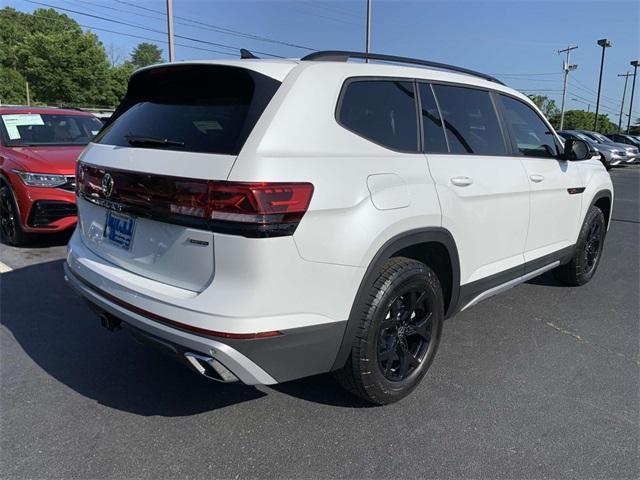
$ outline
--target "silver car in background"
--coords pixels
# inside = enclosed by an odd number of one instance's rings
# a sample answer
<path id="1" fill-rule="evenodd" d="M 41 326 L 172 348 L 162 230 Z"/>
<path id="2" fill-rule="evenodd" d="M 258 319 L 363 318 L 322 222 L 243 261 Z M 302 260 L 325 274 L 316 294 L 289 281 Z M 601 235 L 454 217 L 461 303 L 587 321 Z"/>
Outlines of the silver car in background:
<path id="1" fill-rule="evenodd" d="M 581 131 L 579 132 L 594 140 L 597 144 L 599 149 L 601 145 L 607 145 L 612 146 L 619 149 L 623 149 L 626 153 L 627 158 L 626 162 L 621 162 L 624 163 L 631 164 L 637 162 L 635 161 L 640 161 L 640 150 L 636 147 L 627 144 L 621 143 L 617 143 L 608 138 L 602 134 L 597 132 L 589 131 Z"/>
<path id="2" fill-rule="evenodd" d="M 579 131 L 571 130 L 564 130 L 556 132 L 565 140 L 571 138 L 578 139 L 588 142 L 600 155 L 601 161 L 607 170 L 622 163 L 626 163 L 628 159 L 626 150 L 609 144 L 595 142 L 595 140 Z"/>

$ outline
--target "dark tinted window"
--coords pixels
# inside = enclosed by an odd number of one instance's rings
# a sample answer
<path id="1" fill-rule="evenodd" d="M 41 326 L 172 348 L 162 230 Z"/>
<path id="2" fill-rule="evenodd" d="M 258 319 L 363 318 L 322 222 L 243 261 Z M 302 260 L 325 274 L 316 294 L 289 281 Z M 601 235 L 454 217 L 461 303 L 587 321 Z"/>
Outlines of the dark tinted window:
<path id="1" fill-rule="evenodd" d="M 45 145 L 49 146 L 62 145 L 87 145 L 103 126 L 96 117 L 85 115 L 13 113 L 0 115 L 0 130 L 3 134 L 7 146 L 35 145 Z"/>
<path id="2" fill-rule="evenodd" d="M 385 80 L 372 80 L 370 81 L 356 81 L 349 83 L 344 91 L 338 116 L 338 120 L 342 126 L 370 140 L 391 149 L 407 151 L 418 151 L 418 136 L 415 97 L 413 83 L 409 82 Z"/>
<path id="3" fill-rule="evenodd" d="M 445 125 L 446 134 L 451 153 L 468 153 L 490 155 L 498 155 L 507 153 L 496 112 L 488 92 L 475 89 L 454 86 L 434 85 L 435 91 Z"/>
<path id="4" fill-rule="evenodd" d="M 505 119 L 511 131 L 520 153 L 525 156 L 542 157 L 556 157 L 559 153 L 554 136 L 549 128 L 535 111 L 531 107 L 520 101 L 511 97 L 501 95 L 502 102 Z"/>
<path id="5" fill-rule="evenodd" d="M 274 79 L 240 68 L 221 66 L 186 66 L 156 68 L 140 72 L 132 77 L 126 97 L 112 119 L 107 122 L 107 126 L 96 139 L 99 143 L 131 147 L 131 138 L 170 140 L 165 146 L 156 142 L 135 142 L 135 147 L 166 148 L 184 151 L 229 154 L 237 154 L 260 116 L 280 84 Z"/>
<path id="6" fill-rule="evenodd" d="M 444 153 L 448 152 L 447 144 L 445 138 L 442 122 L 440 116 L 431 88 L 429 84 L 420 83 L 419 88 L 422 113 L 424 144 L 424 148 L 427 153 Z"/>

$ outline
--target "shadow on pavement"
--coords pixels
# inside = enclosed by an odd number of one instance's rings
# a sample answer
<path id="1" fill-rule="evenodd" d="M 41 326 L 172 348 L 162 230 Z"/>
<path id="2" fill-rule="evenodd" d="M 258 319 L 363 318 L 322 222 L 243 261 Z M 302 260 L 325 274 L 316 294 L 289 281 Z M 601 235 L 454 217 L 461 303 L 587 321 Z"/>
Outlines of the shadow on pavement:
<path id="1" fill-rule="evenodd" d="M 123 332 L 114 334 L 101 327 L 97 318 L 76 293 L 66 285 L 63 278 L 62 260 L 26 267 L 0 276 L 0 323 L 9 330 L 26 354 L 48 374 L 80 394 L 112 408 L 146 416 L 186 416 L 260 398 L 266 394 L 253 387 L 215 383 L 199 376 L 177 361 L 149 347 L 141 346 L 129 335 Z M 0 354 L 4 374 L 19 378 L 21 373 L 12 374 L 11 369 L 20 369 L 19 359 L 4 358 L 7 353 L 5 348 Z"/>
<path id="2" fill-rule="evenodd" d="M 553 272 L 549 271 L 539 276 L 529 280 L 525 283 L 533 285 L 545 286 L 552 287 L 561 287 L 566 288 L 566 285 L 564 285 L 554 278 Z"/>
<path id="3" fill-rule="evenodd" d="M 80 394 L 112 408 L 146 416 L 185 416 L 217 409 L 263 397 L 267 394 L 253 387 L 237 384 L 226 385 L 208 380 L 194 373 L 186 366 L 146 344 L 142 345 L 126 332 L 112 333 L 101 327 L 97 317 L 77 294 L 63 281 L 62 260 L 25 267 L 0 276 L 0 323 L 10 331 L 21 348 L 42 370 Z M 272 386 L 275 391 L 312 402 L 351 408 L 361 408 L 371 406 L 340 388 L 332 377 L 326 374 Z M 10 368 L 21 368 L 2 351 L 0 355 L 5 374 L 11 375 Z"/>
<path id="4" fill-rule="evenodd" d="M 33 235 L 28 244 L 19 248 L 30 249 L 45 248 L 66 245 L 74 232 L 73 228 L 61 232 L 55 233 Z"/>

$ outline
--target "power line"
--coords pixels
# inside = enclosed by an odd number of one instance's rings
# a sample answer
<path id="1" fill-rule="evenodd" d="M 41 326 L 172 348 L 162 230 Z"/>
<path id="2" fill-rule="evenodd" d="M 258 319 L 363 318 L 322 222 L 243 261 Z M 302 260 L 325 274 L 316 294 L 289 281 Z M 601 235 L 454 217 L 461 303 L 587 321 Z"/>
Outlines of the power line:
<path id="1" fill-rule="evenodd" d="M 260 35 L 252 34 L 228 28 L 213 24 L 200 21 L 186 17 L 175 15 L 175 19 L 186 21 L 195 24 L 191 25 L 183 22 L 175 22 L 177 23 L 194 28 L 199 28 L 195 26 L 198 25 L 207 30 L 215 31 L 222 34 L 235 36 L 269 43 L 276 44 L 312 51 L 316 51 L 316 49 L 306 46 L 290 42 L 283 41 Z M 152 12 L 157 14 L 166 15 L 165 12 L 135 4 L 124 0 L 114 0 L 118 3 L 131 6 L 145 11 Z"/>
<path id="2" fill-rule="evenodd" d="M 127 26 L 155 33 L 166 35 L 167 31 L 158 30 L 127 22 L 122 22 L 124 21 L 110 19 L 102 16 L 80 12 L 76 10 L 60 7 L 45 3 L 32 0 L 23 0 L 23 1 L 34 4 L 45 6 L 56 10 L 60 10 L 97 19 Z M 179 38 L 197 43 L 205 44 L 229 49 L 238 51 L 240 47 L 232 46 L 228 45 L 185 36 L 183 35 L 175 35 L 176 38 Z M 271 57 L 282 58 L 281 56 L 262 51 L 254 50 L 254 52 L 262 55 L 266 55 Z"/>
<path id="3" fill-rule="evenodd" d="M 550 72 L 546 73 L 491 73 L 491 75 L 496 76 L 510 77 L 531 76 L 549 76 L 562 75 L 562 73 L 560 72 Z"/>
<path id="4" fill-rule="evenodd" d="M 103 31 L 109 33 L 134 38 L 145 40 L 163 45 L 166 43 L 165 40 L 160 40 L 148 37 L 127 33 L 102 28 L 78 23 L 79 26 L 93 30 Z M 175 44 L 187 48 L 203 51 L 211 52 L 229 56 L 234 58 L 236 55 L 230 53 L 212 49 L 177 43 Z M 62 19 L 53 18 L 33 13 L 21 12 L 27 15 L 48 20 L 60 20 Z"/>

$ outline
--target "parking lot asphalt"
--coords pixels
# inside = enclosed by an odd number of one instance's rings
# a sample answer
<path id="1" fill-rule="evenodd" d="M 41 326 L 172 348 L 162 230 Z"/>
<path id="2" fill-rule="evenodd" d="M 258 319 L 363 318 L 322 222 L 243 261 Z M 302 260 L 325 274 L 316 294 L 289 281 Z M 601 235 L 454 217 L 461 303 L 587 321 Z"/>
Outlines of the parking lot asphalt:
<path id="1" fill-rule="evenodd" d="M 63 246 L 42 245 L 25 250 L 1 246 L 0 260 L 14 270 L 0 275 L 0 478 L 357 478 L 640 478 L 639 457 L 640 165 L 613 170 L 616 200 L 602 262 L 593 281 L 581 288 L 561 287 L 549 273 L 466 311 L 445 323 L 442 346 L 430 372 L 415 392 L 400 403 L 384 407 L 368 407 L 339 389 L 328 374 L 268 388 L 216 384 L 196 375 L 175 361 L 139 344 L 124 333 L 113 334 L 100 327 L 97 318 L 63 282 L 62 271 Z"/>

